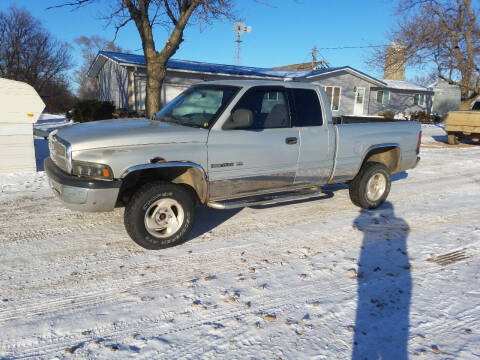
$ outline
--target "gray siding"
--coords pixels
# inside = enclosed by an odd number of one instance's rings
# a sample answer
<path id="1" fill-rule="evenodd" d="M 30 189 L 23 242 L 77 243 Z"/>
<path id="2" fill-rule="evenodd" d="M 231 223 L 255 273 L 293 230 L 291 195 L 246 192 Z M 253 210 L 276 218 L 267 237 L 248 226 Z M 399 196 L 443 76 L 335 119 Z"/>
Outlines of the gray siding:
<path id="1" fill-rule="evenodd" d="M 364 102 L 363 115 L 368 115 L 368 111 L 370 99 L 370 91 L 371 83 L 364 80 L 345 71 L 337 73 L 322 75 L 313 78 L 305 79 L 307 81 L 319 84 L 323 86 L 336 86 L 341 87 L 341 91 L 340 102 L 338 111 L 332 111 L 332 116 L 350 115 L 354 114 L 354 109 L 355 87 L 365 87 L 365 98 Z"/>
<path id="2" fill-rule="evenodd" d="M 461 102 L 461 96 L 460 87 L 453 85 L 451 85 L 444 81 L 440 81 L 433 85 L 434 96 L 432 108 L 432 113 L 437 113 L 441 116 L 443 116 L 450 111 L 459 110 Z"/>
<path id="3" fill-rule="evenodd" d="M 377 115 L 381 112 L 386 111 L 391 111 L 397 114 L 406 113 L 410 113 L 416 111 L 425 111 L 430 112 L 431 108 L 431 92 L 425 91 L 404 90 L 396 89 L 391 89 L 372 87 L 370 95 L 370 105 L 368 113 L 370 115 Z M 390 99 L 388 104 L 382 104 L 377 102 L 377 90 L 390 91 Z M 425 100 L 424 105 L 415 105 L 414 100 L 415 94 L 425 94 Z"/>
<path id="4" fill-rule="evenodd" d="M 107 60 L 100 71 L 98 76 L 99 92 L 98 96 L 100 101 L 112 101 L 115 105 L 116 108 L 128 108 L 128 71 L 126 67 L 118 65 L 112 61 Z"/>

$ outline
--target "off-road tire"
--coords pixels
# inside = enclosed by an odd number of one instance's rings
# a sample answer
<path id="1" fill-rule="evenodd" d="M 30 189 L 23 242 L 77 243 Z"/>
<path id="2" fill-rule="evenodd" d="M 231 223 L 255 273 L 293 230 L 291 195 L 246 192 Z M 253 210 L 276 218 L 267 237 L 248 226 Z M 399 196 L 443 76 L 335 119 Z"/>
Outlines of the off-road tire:
<path id="1" fill-rule="evenodd" d="M 126 206 L 124 216 L 124 224 L 127 232 L 134 242 L 142 247 L 151 250 L 156 250 L 170 247 L 178 245 L 185 242 L 194 224 L 195 212 L 195 202 L 190 192 L 184 186 L 160 181 L 144 184 L 132 197 Z M 145 222 L 145 215 L 150 206 L 163 198 L 172 199 L 180 204 L 184 213 L 183 222 L 178 230 L 168 237 L 155 237 L 148 231 Z"/>
<path id="2" fill-rule="evenodd" d="M 391 172 L 385 165 L 375 162 L 368 162 L 363 165 L 361 169 L 354 179 L 349 183 L 349 192 L 350 198 L 353 204 L 364 209 L 373 209 L 379 207 L 386 199 L 390 191 L 391 185 Z M 386 184 L 382 195 L 377 199 L 373 200 L 368 198 L 367 191 L 368 181 L 378 174 L 385 177 Z"/>
<path id="3" fill-rule="evenodd" d="M 459 144 L 459 140 L 457 135 L 455 134 L 451 134 L 449 133 L 447 137 L 448 140 L 448 144 L 453 145 L 457 145 Z"/>

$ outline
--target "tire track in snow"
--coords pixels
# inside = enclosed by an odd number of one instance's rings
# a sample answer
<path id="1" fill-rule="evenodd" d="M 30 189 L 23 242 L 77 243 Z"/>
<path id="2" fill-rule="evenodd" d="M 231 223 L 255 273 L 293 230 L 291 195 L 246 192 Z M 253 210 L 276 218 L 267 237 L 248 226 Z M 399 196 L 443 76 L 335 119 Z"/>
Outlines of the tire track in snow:
<path id="1" fill-rule="evenodd" d="M 299 308 L 298 299 L 306 299 L 302 305 L 319 301 L 328 302 L 330 296 L 328 291 L 323 290 L 321 295 L 312 297 L 311 294 L 318 290 L 318 285 L 314 283 L 295 287 L 287 297 L 283 290 L 271 291 L 266 297 L 264 293 L 247 299 L 256 304 L 255 309 L 240 309 L 234 305 L 220 307 L 216 310 L 205 310 L 206 317 L 198 317 L 194 320 L 190 317 L 179 319 L 178 312 L 171 310 L 162 311 L 160 315 L 153 317 L 147 317 L 128 323 L 117 323 L 113 326 L 106 326 L 94 328 L 88 336 L 69 335 L 45 339 L 41 339 L 39 344 L 20 344 L 9 346 L 2 346 L 2 355 L 11 359 L 50 358 L 78 345 L 80 350 L 99 339 L 103 342 L 118 343 L 125 342 L 125 337 L 135 334 L 139 328 L 143 339 L 160 337 L 183 332 L 190 332 L 196 329 L 238 318 L 244 319 L 248 317 L 256 319 L 259 313 L 290 313 Z M 194 343 L 190 343 L 161 354 L 170 355 L 176 358 L 192 358 L 203 354 L 203 349 Z M 458 323 L 458 318 L 449 318 L 447 319 L 438 319 L 429 325 L 429 330 L 434 331 L 438 328 L 451 327 Z M 470 308 L 458 313 L 457 317 L 469 319 L 478 312 L 476 308 Z M 322 321 L 328 323 L 336 314 L 332 312 L 322 314 Z M 233 331 L 229 336 L 235 338 L 246 330 L 241 327 Z M 176 320 L 174 329 L 168 329 L 168 323 L 173 316 Z M 226 340 L 222 337 L 208 344 L 211 347 Z M 336 287 L 336 290 L 347 291 L 352 285 Z M 415 335 L 411 334 L 410 339 Z"/>
<path id="2" fill-rule="evenodd" d="M 99 274 L 93 273 L 80 274 L 71 280 L 77 282 L 86 281 L 89 286 L 89 295 L 64 296 L 60 299 L 51 300 L 37 304 L 32 304 L 28 302 L 24 305 L 9 309 L 0 312 L 0 321 L 7 321 L 20 318 L 26 319 L 51 313 L 75 308 L 80 309 L 92 307 L 97 305 L 116 302 L 120 299 L 135 295 L 143 291 L 154 290 L 158 284 L 169 286 L 190 280 L 199 274 L 194 269 L 208 263 L 210 269 L 217 269 L 221 266 L 223 272 L 227 272 L 242 266 L 237 258 L 231 258 L 232 246 L 227 246 L 205 254 L 197 254 L 193 257 L 185 256 L 168 259 L 160 265 L 154 265 L 150 263 L 137 264 L 117 273 L 135 273 L 135 277 L 126 278 L 116 277 L 109 273 L 104 276 L 113 276 L 113 278 L 108 277 L 102 282 L 90 277 L 98 277 Z M 249 264 L 262 262 L 260 261 L 267 257 L 272 264 L 279 263 L 283 258 L 282 253 L 295 247 L 309 246 L 308 238 L 299 245 L 298 240 L 283 242 L 276 240 L 269 239 L 267 244 L 263 244 L 262 251 L 258 251 L 258 242 L 237 245 L 237 251 L 253 249 L 249 253 Z M 150 273 L 163 274 L 169 269 L 180 269 L 181 265 L 186 263 L 191 264 L 190 269 L 182 273 L 176 273 L 175 280 L 171 281 L 171 277 L 167 273 L 163 276 L 150 275 L 148 280 L 137 281 L 138 274 L 147 266 Z M 422 231 L 426 232 L 432 229 L 438 229 L 438 221 L 428 222 L 420 217 L 416 219 L 422 224 Z M 275 243 L 277 253 L 271 253 L 268 247 L 271 243 Z M 96 261 L 97 266 L 104 262 L 109 262 L 113 259 L 106 259 L 102 261 Z M 457 216 L 452 216 L 452 220 L 462 220 Z M 385 230 L 391 229 L 391 225 L 386 224 Z M 24 273 L 25 277 L 29 278 L 32 274 Z M 52 283 L 47 283 L 46 287 L 52 287 Z M 123 255 L 117 253 L 119 259 Z M 79 275 L 86 279 L 78 279 Z M 104 252 L 109 254 L 109 249 Z M 103 289 L 96 292 L 95 289 Z M 448 222 L 449 227 L 453 224 Z M 86 291 L 83 286 L 82 291 Z M 468 216 L 472 216 L 471 212 Z"/>

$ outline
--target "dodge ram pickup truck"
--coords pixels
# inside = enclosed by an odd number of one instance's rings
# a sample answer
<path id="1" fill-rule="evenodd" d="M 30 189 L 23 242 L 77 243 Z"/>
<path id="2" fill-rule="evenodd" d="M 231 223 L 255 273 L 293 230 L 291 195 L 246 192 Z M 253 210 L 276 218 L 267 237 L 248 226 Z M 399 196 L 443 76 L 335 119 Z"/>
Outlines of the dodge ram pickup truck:
<path id="1" fill-rule="evenodd" d="M 83 211 L 111 211 L 117 206 L 125 206 L 124 223 L 127 232 L 138 245 L 148 249 L 159 249 L 179 244 L 186 240 L 193 226 L 197 204 L 219 209 L 227 209 L 323 196 L 321 186 L 330 183 L 348 182 L 352 203 L 364 209 L 376 208 L 384 202 L 390 191 L 391 175 L 415 167 L 419 159 L 421 132 L 419 123 L 406 121 L 333 125 L 328 96 L 320 86 L 308 83 L 271 81 L 232 80 L 207 82 L 192 86 L 169 103 L 151 119 L 118 119 L 78 124 L 59 130 L 49 136 L 50 157 L 45 160 L 45 169 L 54 193 L 71 209 Z"/>

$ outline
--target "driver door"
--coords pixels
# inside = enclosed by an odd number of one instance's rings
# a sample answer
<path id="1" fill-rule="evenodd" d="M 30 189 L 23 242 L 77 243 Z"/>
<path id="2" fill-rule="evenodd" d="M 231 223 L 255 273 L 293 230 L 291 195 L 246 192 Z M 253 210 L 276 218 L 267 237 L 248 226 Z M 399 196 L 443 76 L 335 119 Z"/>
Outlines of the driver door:
<path id="1" fill-rule="evenodd" d="M 238 102 L 232 112 L 238 109 L 246 109 L 251 111 L 253 115 L 253 122 L 250 127 L 230 130 L 220 129 L 210 131 L 208 142 L 208 172 L 210 183 L 210 200 L 219 200 L 271 192 L 285 188 L 292 185 L 295 179 L 299 150 L 299 130 L 292 127 L 288 97 L 284 87 L 280 86 L 263 86 L 250 88 Z"/>

